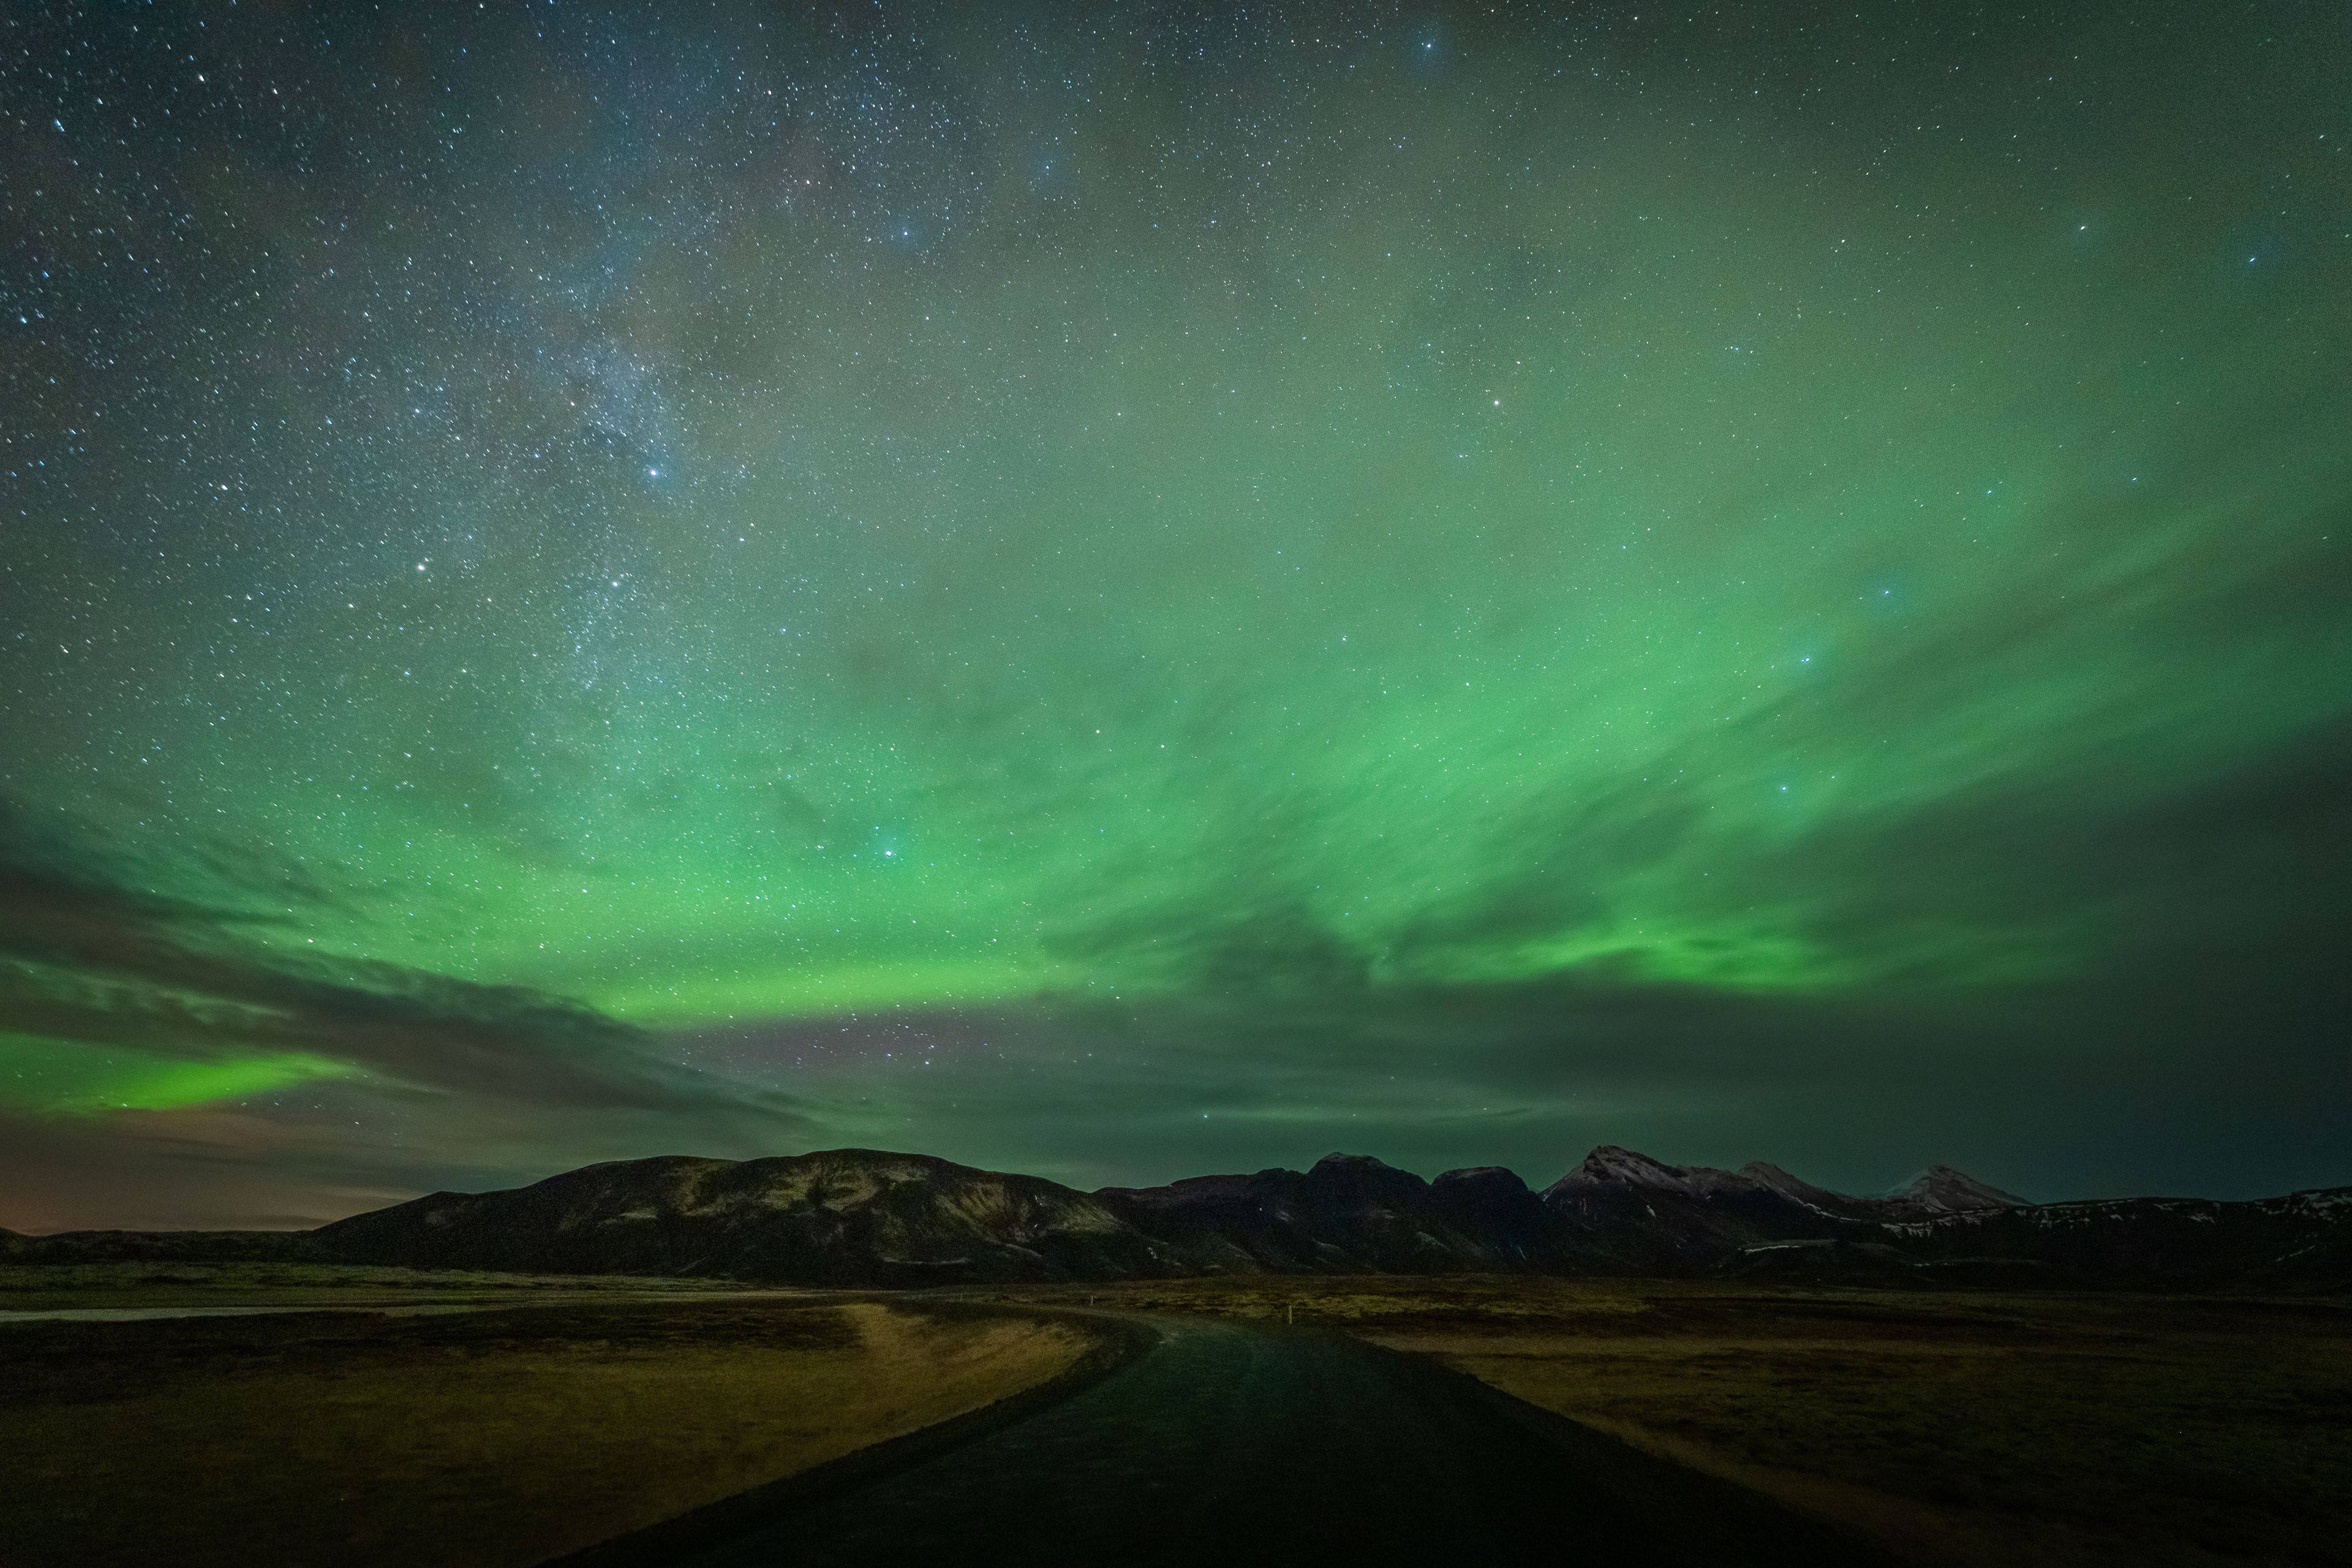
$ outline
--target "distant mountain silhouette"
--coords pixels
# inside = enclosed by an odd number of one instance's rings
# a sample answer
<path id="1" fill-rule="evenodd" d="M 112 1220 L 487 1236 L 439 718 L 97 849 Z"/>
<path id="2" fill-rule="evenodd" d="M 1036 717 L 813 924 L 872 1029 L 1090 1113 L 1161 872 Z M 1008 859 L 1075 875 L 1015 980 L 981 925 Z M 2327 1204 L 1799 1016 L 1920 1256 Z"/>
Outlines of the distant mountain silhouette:
<path id="1" fill-rule="evenodd" d="M 1304 1173 L 1276 1168 L 1251 1174 L 1190 1178 L 1160 1188 L 1106 1188 L 1097 1194 L 1112 1212 L 1159 1246 L 1164 1258 L 1188 1272 L 1453 1272 L 1478 1268 L 1521 1268 L 1546 1259 L 1544 1206 L 1513 1173 L 1494 1167 L 1445 1173 L 1433 1183 L 1368 1156 L 1334 1153 Z"/>
<path id="2" fill-rule="evenodd" d="M 1886 1194 L 1889 1202 L 1928 1212 L 1948 1213 L 1977 1209 L 2030 1207 L 2026 1201 L 1940 1163 L 1927 1168 L 1904 1185 Z"/>
<path id="3" fill-rule="evenodd" d="M 88 1232 L 32 1238 L 0 1232 L 0 1261 L 280 1259 L 535 1272 L 705 1276 L 824 1286 L 882 1287 L 1239 1273 L 1442 1273 L 1667 1274 L 1812 1281 L 2301 1288 L 2352 1284 L 2352 1187 L 2249 1202 L 2146 1198 L 2034 1205 L 1943 1165 L 1880 1197 L 1838 1194 L 1761 1162 L 1733 1171 L 1673 1165 L 1606 1145 L 1539 1194 L 1499 1166 L 1449 1171 L 1430 1181 L 1363 1155 L 1332 1153 L 1305 1173 L 1278 1169 L 1087 1194 L 1039 1178 L 983 1171 L 926 1156 L 853 1149 L 742 1162 L 674 1156 L 593 1165 L 509 1192 L 434 1194 L 305 1232 Z"/>
<path id="4" fill-rule="evenodd" d="M 1091 1195 L 1039 1178 L 985 1172 L 926 1156 L 851 1150 L 736 1163 L 677 1156 L 593 1165 L 517 1190 L 477 1194 L 444 1193 L 331 1224 L 312 1234 L 337 1256 L 402 1266 L 555 1272 L 719 1276 L 828 1285 L 921 1285 L 953 1279 L 1109 1278 L 1165 1270 L 1150 1242 Z"/>

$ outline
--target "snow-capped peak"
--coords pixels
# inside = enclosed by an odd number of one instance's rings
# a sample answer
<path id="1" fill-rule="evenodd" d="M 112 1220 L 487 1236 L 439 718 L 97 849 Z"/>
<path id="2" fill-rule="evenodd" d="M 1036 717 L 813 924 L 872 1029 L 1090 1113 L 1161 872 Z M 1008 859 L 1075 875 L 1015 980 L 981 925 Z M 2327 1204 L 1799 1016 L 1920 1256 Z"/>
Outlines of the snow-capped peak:
<path id="1" fill-rule="evenodd" d="M 1952 1167 L 1934 1164 L 1886 1195 L 1890 1201 L 1908 1206 L 1939 1212 L 1954 1212 L 1975 1209 L 2031 1206 L 2028 1200 L 1995 1187 Z"/>

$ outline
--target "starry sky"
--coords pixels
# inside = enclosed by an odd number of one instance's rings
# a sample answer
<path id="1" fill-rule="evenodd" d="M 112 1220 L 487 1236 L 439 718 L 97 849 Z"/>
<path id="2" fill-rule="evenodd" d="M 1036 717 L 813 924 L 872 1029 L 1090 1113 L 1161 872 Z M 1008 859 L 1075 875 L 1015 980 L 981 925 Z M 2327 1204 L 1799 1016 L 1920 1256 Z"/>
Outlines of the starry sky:
<path id="1" fill-rule="evenodd" d="M 492 4 L 471 7 L 231 5 L 12 8 L 0 32 L 0 1226 L 300 1225 L 438 1188 L 510 1184 L 599 1158 L 885 1146 L 1098 1185 L 1370 1152 L 1414 1169 L 1503 1163 L 1547 1183 L 1600 1142 L 1874 1191 L 1940 1160 L 2041 1199 L 2156 1190 L 2242 1195 L 2352 1180 L 2352 21 L 2328 4 L 1390 6 Z"/>

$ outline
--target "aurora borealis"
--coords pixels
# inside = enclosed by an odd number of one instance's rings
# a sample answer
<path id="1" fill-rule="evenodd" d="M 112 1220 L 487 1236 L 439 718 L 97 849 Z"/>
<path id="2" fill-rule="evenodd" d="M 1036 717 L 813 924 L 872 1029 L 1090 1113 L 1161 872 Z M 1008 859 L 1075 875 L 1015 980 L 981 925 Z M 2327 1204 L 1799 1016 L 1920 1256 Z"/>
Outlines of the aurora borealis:
<path id="1" fill-rule="evenodd" d="M 2352 1180 L 2345 946 L 2352 796 L 2352 34 L 2338 6 L 1776 7 L 1693 16 L 1633 5 L 1465 8 L 576 6 L 104 8 L 7 23 L 0 369 L 0 1225 L 291 1223 L 610 1157 L 879 1145 L 1096 1184 L 1304 1161 L 1342 1146 L 1416 1166 L 1506 1163 L 1543 1182 L 1599 1141 L 1869 1187 L 1947 1159 L 2041 1198 L 2118 1190 L 2262 1191 Z"/>

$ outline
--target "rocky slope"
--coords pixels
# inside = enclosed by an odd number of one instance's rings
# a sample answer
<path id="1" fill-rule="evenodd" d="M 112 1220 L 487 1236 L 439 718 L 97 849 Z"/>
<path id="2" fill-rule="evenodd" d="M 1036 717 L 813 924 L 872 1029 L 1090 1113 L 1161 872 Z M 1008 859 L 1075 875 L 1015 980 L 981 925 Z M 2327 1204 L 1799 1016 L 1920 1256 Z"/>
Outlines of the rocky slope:
<path id="1" fill-rule="evenodd" d="M 1039 1178 L 985 1172 L 924 1156 L 851 1150 L 738 1163 L 678 1156 L 593 1165 L 517 1190 L 477 1194 L 444 1193 L 336 1223 L 313 1233 L 323 1247 L 348 1259 L 426 1268 L 720 1276 L 825 1285 L 908 1286 L 971 1279 L 1119 1277 L 1169 1271 L 1151 1243 L 1092 1196 Z"/>
<path id="2" fill-rule="evenodd" d="M 1551 1258 L 1549 1218 L 1541 1203 L 1514 1173 L 1497 1167 L 1447 1172 L 1432 1182 L 1366 1156 L 1334 1153 L 1306 1173 L 1273 1168 L 1252 1174 L 1192 1178 L 1154 1189 L 1108 1188 L 1096 1194 L 1113 1214 L 1160 1246 L 1165 1258 L 1191 1270 L 1433 1272 L 1528 1267 Z"/>
<path id="3" fill-rule="evenodd" d="M 2038 1271 L 2063 1280 L 2178 1288 L 2222 1288 L 2249 1283 L 2322 1287 L 2352 1286 L 2352 1188 L 2335 1188 L 2246 1202 L 2147 1198 L 1973 1208 L 1892 1222 L 1887 1226 L 1896 1245 L 1931 1270 L 2005 1266 L 2013 1278 Z"/>
<path id="4" fill-rule="evenodd" d="M 1231 1272 L 1706 1274 L 1792 1281 L 2303 1289 L 2352 1287 L 2352 1187 L 2245 1203 L 2143 1198 L 2036 1205 L 1940 1165 L 1881 1197 L 1834 1194 L 1760 1162 L 1732 1171 L 1669 1165 L 1620 1147 L 1602 1147 L 1539 1194 L 1498 1166 L 1450 1171 L 1430 1181 L 1363 1155 L 1331 1154 L 1305 1173 L 1278 1169 L 1087 1194 L 1038 1178 L 987 1172 L 926 1157 L 854 1149 L 741 1163 L 673 1156 L 591 1166 L 509 1192 L 436 1194 L 303 1233 L 90 1233 L 43 1237 L 0 1236 L 0 1261 L 273 1258 L 520 1271 L 699 1275 L 831 1286 L 901 1286 Z"/>

